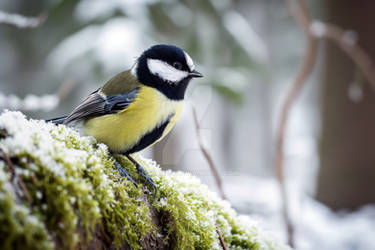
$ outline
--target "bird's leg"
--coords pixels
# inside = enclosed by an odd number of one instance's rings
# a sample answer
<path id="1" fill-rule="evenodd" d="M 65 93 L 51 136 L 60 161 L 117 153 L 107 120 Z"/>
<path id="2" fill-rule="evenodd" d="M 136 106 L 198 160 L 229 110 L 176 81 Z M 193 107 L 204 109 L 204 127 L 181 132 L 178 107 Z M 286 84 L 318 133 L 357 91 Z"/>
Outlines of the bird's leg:
<path id="1" fill-rule="evenodd" d="M 122 167 L 120 163 L 112 156 L 111 157 L 111 158 L 114 162 L 114 164 L 117 169 L 120 173 L 121 176 L 125 177 L 130 181 L 137 187 L 139 186 L 135 183 L 135 182 L 131 175 L 130 174 L 126 169 Z"/>
<path id="2" fill-rule="evenodd" d="M 157 188 L 154 183 L 151 177 L 148 176 L 148 175 L 141 165 L 132 157 L 128 154 L 126 154 L 126 156 L 136 167 L 138 173 L 144 178 L 145 178 L 146 182 L 151 185 L 155 192 L 156 194 Z"/>

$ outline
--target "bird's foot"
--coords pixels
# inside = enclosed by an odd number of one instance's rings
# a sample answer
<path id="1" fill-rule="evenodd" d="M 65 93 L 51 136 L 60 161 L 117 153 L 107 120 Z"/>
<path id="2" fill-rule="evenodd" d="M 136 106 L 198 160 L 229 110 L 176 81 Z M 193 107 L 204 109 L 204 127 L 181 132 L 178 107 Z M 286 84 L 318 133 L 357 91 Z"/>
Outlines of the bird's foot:
<path id="1" fill-rule="evenodd" d="M 147 172 L 146 172 L 142 166 L 129 155 L 127 155 L 127 157 L 136 167 L 137 172 L 146 180 L 146 184 L 147 182 L 153 188 L 155 193 L 157 192 L 157 188 L 152 178 L 148 176 Z"/>
<path id="2" fill-rule="evenodd" d="M 125 177 L 130 181 L 131 181 L 134 186 L 138 187 L 138 186 L 135 182 L 133 178 L 127 170 L 121 166 L 121 164 L 113 157 L 111 158 L 114 160 L 114 164 L 117 169 L 120 173 L 121 176 Z"/>
<path id="3" fill-rule="evenodd" d="M 153 181 L 154 180 L 150 177 L 148 175 L 141 165 L 137 163 L 136 162 L 136 167 L 137 171 L 146 181 L 154 190 L 155 194 L 157 192 L 157 188 Z"/>

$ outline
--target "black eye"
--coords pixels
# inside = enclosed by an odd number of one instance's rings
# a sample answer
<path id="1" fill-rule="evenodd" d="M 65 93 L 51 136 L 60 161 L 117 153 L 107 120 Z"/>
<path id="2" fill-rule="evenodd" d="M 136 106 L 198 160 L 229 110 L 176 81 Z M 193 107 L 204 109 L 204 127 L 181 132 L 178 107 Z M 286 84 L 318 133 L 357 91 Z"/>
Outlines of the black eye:
<path id="1" fill-rule="evenodd" d="M 182 64 L 179 62 L 174 62 L 173 65 L 173 67 L 179 70 L 183 69 L 182 68 Z"/>

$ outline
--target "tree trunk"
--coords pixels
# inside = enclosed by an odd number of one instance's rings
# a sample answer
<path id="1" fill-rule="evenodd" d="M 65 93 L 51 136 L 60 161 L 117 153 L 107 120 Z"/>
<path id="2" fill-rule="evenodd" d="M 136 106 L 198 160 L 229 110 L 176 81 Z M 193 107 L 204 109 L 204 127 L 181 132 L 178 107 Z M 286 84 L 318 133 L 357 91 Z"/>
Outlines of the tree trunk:
<path id="1" fill-rule="evenodd" d="M 327 42 L 325 58 L 325 69 L 322 82 L 322 129 L 320 151 L 320 163 L 321 167 L 318 179 L 317 199 L 335 209 L 349 208 L 354 209 L 364 204 L 375 202 L 375 95 L 368 83 L 362 80 L 363 94 L 361 100 L 354 101 L 349 98 L 348 91 L 351 84 L 356 81 L 355 77 L 359 71 L 349 58 L 334 44 Z M 320 2 L 325 6 L 327 21 L 335 24 L 343 28 L 357 31 L 359 38 L 359 43 L 371 57 L 375 59 L 375 29 L 373 25 L 375 18 L 374 12 L 375 6 L 375 1 L 370 0 L 358 1 L 350 1 L 330 0 Z"/>

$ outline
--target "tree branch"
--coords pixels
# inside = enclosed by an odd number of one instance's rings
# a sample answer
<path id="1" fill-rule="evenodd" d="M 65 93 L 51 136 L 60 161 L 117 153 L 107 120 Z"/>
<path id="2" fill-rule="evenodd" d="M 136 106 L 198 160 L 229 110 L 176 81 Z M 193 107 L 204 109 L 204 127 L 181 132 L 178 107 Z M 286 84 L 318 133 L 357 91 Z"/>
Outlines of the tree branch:
<path id="1" fill-rule="evenodd" d="M 219 190 L 222 199 L 227 199 L 224 192 L 221 178 L 215 166 L 212 158 L 205 147 L 200 133 L 200 128 L 197 116 L 196 110 L 193 105 L 192 109 L 194 120 L 194 121 L 196 132 L 197 139 L 200 147 L 200 149 L 208 164 L 212 173 L 213 173 L 216 184 Z"/>
<path id="2" fill-rule="evenodd" d="M 222 236 L 218 228 L 217 227 L 216 231 L 219 237 L 220 242 L 223 249 L 224 250 L 228 250 L 228 249 Z"/>
<path id="3" fill-rule="evenodd" d="M 324 38 L 336 43 L 336 45 L 340 47 L 357 66 L 361 71 L 367 80 L 370 84 L 373 90 L 375 91 L 375 66 L 373 61 L 371 58 L 357 42 L 357 37 L 355 32 L 350 30 L 345 30 L 335 25 L 318 21 L 315 21 L 311 23 L 310 33 L 317 38 Z"/>
<path id="4" fill-rule="evenodd" d="M 287 192 L 285 182 L 283 160 L 284 144 L 285 132 L 288 118 L 292 105 L 306 80 L 312 71 L 314 66 L 317 50 L 317 40 L 310 34 L 309 29 L 311 21 L 306 7 L 304 1 L 292 0 L 287 0 L 287 3 L 290 7 L 293 16 L 298 23 L 302 28 L 306 36 L 306 48 L 304 56 L 296 76 L 281 106 L 280 117 L 276 132 L 276 149 L 275 166 L 276 176 L 280 186 L 281 195 L 283 203 L 282 208 L 282 212 L 287 229 L 288 237 L 288 244 L 294 247 L 294 228 L 292 220 L 288 212 L 289 210 Z"/>
<path id="5" fill-rule="evenodd" d="M 47 17 L 47 14 L 43 13 L 36 17 L 27 17 L 22 15 L 16 14 L 7 13 L 3 11 L 0 10 L 0 24 L 6 24 L 14 26 L 18 28 L 35 28 L 39 26 L 44 23 Z"/>
<path id="6" fill-rule="evenodd" d="M 11 174 L 11 179 L 12 183 L 15 177 L 16 178 L 18 186 L 22 189 L 23 193 L 27 200 L 31 203 L 32 200 L 30 195 L 27 189 L 25 184 L 22 179 L 23 178 L 20 178 L 16 171 L 12 161 L 11 160 L 4 150 L 1 148 L 0 147 L 0 152 L 4 155 L 0 159 L 3 158 L 5 162 L 8 166 L 10 170 Z"/>

